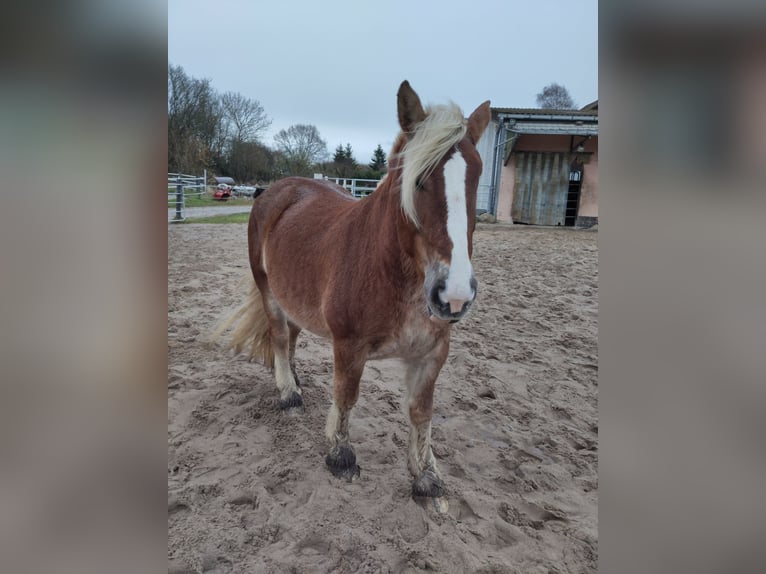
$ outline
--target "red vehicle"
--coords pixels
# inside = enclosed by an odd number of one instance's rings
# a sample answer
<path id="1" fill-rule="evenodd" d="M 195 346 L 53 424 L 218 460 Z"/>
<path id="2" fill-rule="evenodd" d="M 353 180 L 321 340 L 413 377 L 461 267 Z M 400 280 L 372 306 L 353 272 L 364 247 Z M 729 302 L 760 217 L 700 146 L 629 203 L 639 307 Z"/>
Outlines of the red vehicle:
<path id="1" fill-rule="evenodd" d="M 214 200 L 222 201 L 226 201 L 230 198 L 232 194 L 232 189 L 230 185 L 224 184 L 219 184 L 216 191 L 214 192 L 213 197 Z"/>

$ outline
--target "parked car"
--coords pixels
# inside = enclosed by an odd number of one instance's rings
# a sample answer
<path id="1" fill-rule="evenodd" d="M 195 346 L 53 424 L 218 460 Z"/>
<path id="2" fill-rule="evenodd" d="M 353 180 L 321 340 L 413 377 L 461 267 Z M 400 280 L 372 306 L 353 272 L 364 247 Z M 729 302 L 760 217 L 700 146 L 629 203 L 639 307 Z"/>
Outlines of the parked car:
<path id="1" fill-rule="evenodd" d="M 234 186 L 232 190 L 234 194 L 238 197 L 252 197 L 256 191 L 256 187 L 239 185 L 238 186 Z"/>
<path id="2" fill-rule="evenodd" d="M 266 188 L 261 186 L 234 186 L 233 191 L 234 195 L 241 197 L 250 197 L 255 198 L 259 196 Z"/>
<path id="3" fill-rule="evenodd" d="M 226 201 L 230 198 L 232 194 L 232 189 L 230 185 L 224 184 L 219 184 L 216 191 L 214 192 L 213 197 L 214 200 L 222 201 Z"/>

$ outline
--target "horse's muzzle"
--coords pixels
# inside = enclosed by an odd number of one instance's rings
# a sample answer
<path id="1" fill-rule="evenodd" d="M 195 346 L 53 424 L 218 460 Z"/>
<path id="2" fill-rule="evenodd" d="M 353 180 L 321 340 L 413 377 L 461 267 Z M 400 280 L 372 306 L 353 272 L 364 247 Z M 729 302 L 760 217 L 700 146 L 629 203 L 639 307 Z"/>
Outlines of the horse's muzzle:
<path id="1" fill-rule="evenodd" d="M 448 322 L 455 323 L 461 319 L 468 311 L 476 297 L 477 291 L 478 283 L 475 277 L 471 277 L 470 282 L 472 293 L 470 299 L 445 301 L 442 300 L 443 293 L 446 287 L 446 281 L 443 279 L 436 280 L 427 292 L 427 299 L 429 311 L 431 315 Z"/>

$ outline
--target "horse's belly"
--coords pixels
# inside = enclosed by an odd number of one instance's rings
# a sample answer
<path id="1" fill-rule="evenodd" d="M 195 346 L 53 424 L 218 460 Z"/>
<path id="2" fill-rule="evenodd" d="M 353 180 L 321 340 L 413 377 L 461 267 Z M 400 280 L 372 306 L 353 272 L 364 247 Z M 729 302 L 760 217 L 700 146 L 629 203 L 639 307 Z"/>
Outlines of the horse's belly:
<path id="1" fill-rule="evenodd" d="M 300 227 L 287 225 L 284 229 L 277 226 L 271 236 L 277 240 L 268 241 L 263 253 L 264 267 L 271 292 L 280 307 L 287 315 L 291 322 L 321 337 L 330 337 L 330 332 L 321 310 L 324 268 L 322 260 L 322 250 L 317 248 L 317 238 L 303 235 Z"/>
<path id="2" fill-rule="evenodd" d="M 329 328 L 322 315 L 320 304 L 312 304 L 310 297 L 291 296 L 284 292 L 280 293 L 278 286 L 271 285 L 272 294 L 276 299 L 282 311 L 286 314 L 289 321 L 318 336 L 326 338 L 331 338 L 331 334 Z"/>

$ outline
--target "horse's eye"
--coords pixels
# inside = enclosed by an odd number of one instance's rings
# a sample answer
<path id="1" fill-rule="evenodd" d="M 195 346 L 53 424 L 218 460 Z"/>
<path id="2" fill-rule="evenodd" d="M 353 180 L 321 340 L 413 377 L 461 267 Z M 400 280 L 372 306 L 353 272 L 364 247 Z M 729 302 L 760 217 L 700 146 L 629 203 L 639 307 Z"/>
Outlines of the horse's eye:
<path id="1" fill-rule="evenodd" d="M 417 178 L 416 181 L 416 188 L 418 191 L 422 190 L 423 186 L 423 181 L 420 179 L 422 178 Z"/>

